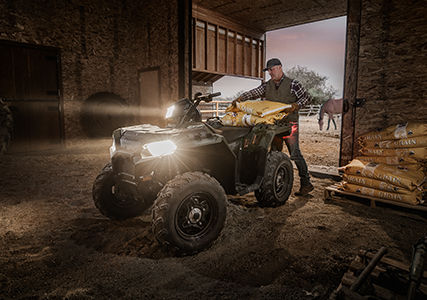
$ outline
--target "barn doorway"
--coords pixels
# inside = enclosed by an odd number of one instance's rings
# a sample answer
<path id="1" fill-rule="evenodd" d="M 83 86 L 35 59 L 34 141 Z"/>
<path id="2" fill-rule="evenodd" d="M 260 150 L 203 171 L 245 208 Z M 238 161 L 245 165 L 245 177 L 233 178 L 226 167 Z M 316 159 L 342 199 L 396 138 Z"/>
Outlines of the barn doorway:
<path id="1" fill-rule="evenodd" d="M 222 92 L 221 98 L 228 101 L 231 101 L 238 97 L 241 93 L 259 86 L 263 82 L 258 79 L 245 78 L 241 77 L 229 76 L 225 76 L 213 83 L 213 92 Z"/>
<path id="2" fill-rule="evenodd" d="M 322 115 L 323 121 L 323 129 L 319 129 L 319 111 L 322 104 L 330 97 L 336 99 L 342 98 L 343 92 L 346 33 L 346 26 L 347 18 L 344 16 L 271 31 L 266 33 L 266 60 L 273 57 L 279 58 L 282 62 L 285 74 L 292 78 L 299 79 L 314 98 L 313 103 L 300 111 L 300 144 L 301 150 L 309 166 L 315 169 L 319 168 L 323 171 L 328 171 L 328 168 L 336 168 L 339 164 L 340 141 L 341 131 L 341 114 L 335 113 L 333 117 L 336 127 L 331 119 L 328 129 L 328 114 Z M 318 85 L 312 84 L 316 80 L 320 81 Z M 267 73 L 266 80 L 270 79 Z"/>
<path id="3" fill-rule="evenodd" d="M 63 144 L 64 132 L 62 109 L 60 70 L 60 54 L 59 49 L 51 47 L 45 47 L 27 44 L 15 43 L 7 41 L 0 41 L 0 95 L 8 104 L 12 112 L 14 120 L 14 130 L 12 143 L 9 151 L 28 151 L 45 149 Z"/>

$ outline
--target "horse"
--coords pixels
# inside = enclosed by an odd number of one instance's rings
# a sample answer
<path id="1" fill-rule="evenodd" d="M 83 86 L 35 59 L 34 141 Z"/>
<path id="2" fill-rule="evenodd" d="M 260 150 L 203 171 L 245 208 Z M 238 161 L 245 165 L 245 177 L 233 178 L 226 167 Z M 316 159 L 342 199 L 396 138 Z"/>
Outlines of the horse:
<path id="1" fill-rule="evenodd" d="M 328 115 L 328 125 L 326 130 L 330 130 L 329 129 L 331 118 L 334 125 L 336 131 L 337 127 L 335 121 L 333 117 L 334 114 L 342 114 L 343 101 L 342 97 L 341 99 L 330 99 L 321 105 L 319 112 L 319 116 L 318 120 L 319 126 L 319 130 L 322 130 L 323 126 L 323 116 L 326 112 Z"/>

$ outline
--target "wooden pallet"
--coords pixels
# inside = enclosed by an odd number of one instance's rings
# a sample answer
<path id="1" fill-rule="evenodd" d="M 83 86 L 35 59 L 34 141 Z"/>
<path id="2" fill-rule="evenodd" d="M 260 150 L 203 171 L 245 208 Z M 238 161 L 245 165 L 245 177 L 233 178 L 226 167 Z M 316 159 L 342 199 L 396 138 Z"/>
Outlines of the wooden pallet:
<path id="1" fill-rule="evenodd" d="M 369 289 L 371 296 L 381 299 L 407 299 L 406 297 L 407 289 L 404 289 L 397 293 L 393 290 L 390 282 L 384 280 L 386 274 L 393 274 L 395 278 L 401 278 L 401 284 L 409 284 L 409 274 L 410 264 L 390 258 L 382 257 L 367 276 L 365 281 L 365 293 L 367 284 L 372 288 Z M 340 284 L 336 290 L 331 295 L 330 299 L 366 299 L 356 290 L 351 291 L 351 288 L 374 257 L 374 253 L 368 251 L 360 250 L 356 257 L 349 266 L 348 271 L 343 276 Z M 427 271 L 423 271 L 421 278 L 421 281 L 418 289 L 420 293 L 426 295 L 427 291 Z"/>
<path id="2" fill-rule="evenodd" d="M 345 199 L 356 200 L 365 199 L 370 201 L 370 206 L 374 208 L 376 207 L 376 202 L 379 202 L 389 204 L 400 207 L 402 207 L 423 212 L 427 212 L 427 204 L 412 205 L 400 202 L 384 199 L 366 195 L 363 195 L 356 193 L 340 190 L 337 184 L 335 184 L 325 188 L 324 193 L 324 200 L 341 200 Z"/>

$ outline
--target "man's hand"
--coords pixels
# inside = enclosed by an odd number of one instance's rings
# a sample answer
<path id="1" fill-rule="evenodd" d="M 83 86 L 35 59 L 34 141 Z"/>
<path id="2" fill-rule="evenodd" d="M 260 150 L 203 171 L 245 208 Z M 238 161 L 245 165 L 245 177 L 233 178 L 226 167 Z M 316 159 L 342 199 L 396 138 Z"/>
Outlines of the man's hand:
<path id="1" fill-rule="evenodd" d="M 292 112 L 299 110 L 300 107 L 299 106 L 297 103 L 293 103 L 291 104 L 292 108 L 289 110 Z"/>
<path id="2" fill-rule="evenodd" d="M 232 101 L 231 105 L 234 107 L 236 107 L 236 103 L 239 102 L 241 102 L 241 97 L 240 97 L 236 98 L 236 99 Z"/>

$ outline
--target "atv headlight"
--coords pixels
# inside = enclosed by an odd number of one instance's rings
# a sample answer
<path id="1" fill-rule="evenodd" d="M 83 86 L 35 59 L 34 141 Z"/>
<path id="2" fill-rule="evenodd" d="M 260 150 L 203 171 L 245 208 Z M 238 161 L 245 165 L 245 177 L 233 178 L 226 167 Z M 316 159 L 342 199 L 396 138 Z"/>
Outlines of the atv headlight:
<path id="1" fill-rule="evenodd" d="M 112 145 L 109 150 L 110 152 L 110 158 L 111 158 L 116 150 L 115 140 L 113 139 Z"/>
<path id="2" fill-rule="evenodd" d="M 141 154 L 142 156 L 146 156 L 143 154 L 146 150 L 147 151 L 153 156 L 160 156 L 169 155 L 175 152 L 176 148 L 177 148 L 176 144 L 169 140 L 165 140 L 165 141 L 154 142 L 147 144 L 143 145 L 143 150 Z"/>
<path id="3" fill-rule="evenodd" d="M 173 113 L 175 109 L 175 105 L 173 105 L 169 107 L 168 106 L 167 111 L 165 117 L 167 119 L 172 117 L 173 115 Z"/>

